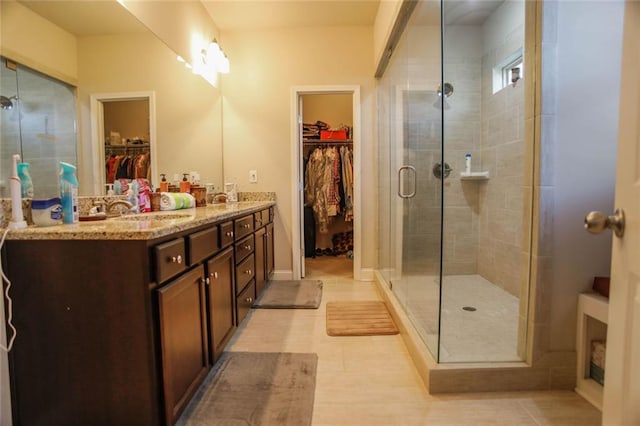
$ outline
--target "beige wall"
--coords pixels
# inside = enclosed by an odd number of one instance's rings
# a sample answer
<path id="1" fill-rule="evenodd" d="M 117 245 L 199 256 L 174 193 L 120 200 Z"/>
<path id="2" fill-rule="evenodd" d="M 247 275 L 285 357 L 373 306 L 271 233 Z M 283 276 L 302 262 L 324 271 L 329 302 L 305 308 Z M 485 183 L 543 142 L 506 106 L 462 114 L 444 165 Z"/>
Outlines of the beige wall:
<path id="1" fill-rule="evenodd" d="M 373 29 L 373 59 L 376 66 L 381 61 L 386 44 L 403 1 L 401 0 L 386 0 L 380 2 Z"/>
<path id="2" fill-rule="evenodd" d="M 352 126 L 353 122 L 353 106 L 351 94 L 328 94 L 324 95 L 303 95 L 303 122 L 308 123 L 314 123 L 319 120 L 328 124 L 332 127 L 337 127 L 342 124 Z"/>
<path id="3" fill-rule="evenodd" d="M 170 178 L 176 173 L 200 172 L 202 182 L 212 182 L 220 189 L 222 185 L 222 164 L 221 98 L 220 91 L 209 84 L 203 79 L 194 75 L 176 60 L 176 55 L 154 36 L 150 34 L 135 34 L 137 35 L 83 37 L 78 40 L 79 76 L 79 96 L 81 124 L 80 135 L 81 144 L 79 176 L 82 188 L 86 190 L 93 178 L 94 170 L 87 170 L 86 164 L 91 164 L 93 153 L 90 147 L 89 95 L 97 93 L 154 91 L 156 99 L 156 119 L 158 168 L 153 174 L 164 173 Z"/>
<path id="4" fill-rule="evenodd" d="M 362 268 L 375 267 L 374 249 L 376 240 L 375 231 L 375 148 L 373 137 L 374 91 L 372 37 L 372 27 L 316 27 L 311 28 L 264 31 L 228 32 L 224 34 L 225 46 L 232 61 L 232 72 L 222 77 L 224 116 L 224 159 L 226 179 L 238 181 L 240 191 L 275 191 L 277 196 L 276 227 L 276 270 L 284 274 L 292 272 L 292 243 L 292 229 L 291 158 L 295 140 L 291 140 L 291 130 L 294 120 L 291 104 L 293 86 L 344 85 L 359 85 L 361 89 L 361 125 L 362 161 L 360 178 L 362 183 Z M 248 184 L 248 172 L 253 169 L 258 170 L 258 184 Z"/>
<path id="5" fill-rule="evenodd" d="M 121 138 L 130 139 L 139 138 L 145 141 L 149 141 L 149 102 L 146 100 L 128 100 L 124 101 L 104 102 L 103 106 L 104 112 L 104 121 L 105 137 L 112 132 L 118 132 Z"/>
<path id="6" fill-rule="evenodd" d="M 3 0 L 0 4 L 0 54 L 27 66 L 71 84 L 75 84 L 77 80 L 77 46 L 75 36 L 63 30 L 16 2 Z"/>
<path id="7" fill-rule="evenodd" d="M 204 6 L 198 1 L 142 1 L 122 0 L 121 4 L 175 52 L 192 64 L 195 55 L 200 55 L 200 50 L 208 45 L 210 41 L 219 36 L 218 29 L 209 16 Z"/>

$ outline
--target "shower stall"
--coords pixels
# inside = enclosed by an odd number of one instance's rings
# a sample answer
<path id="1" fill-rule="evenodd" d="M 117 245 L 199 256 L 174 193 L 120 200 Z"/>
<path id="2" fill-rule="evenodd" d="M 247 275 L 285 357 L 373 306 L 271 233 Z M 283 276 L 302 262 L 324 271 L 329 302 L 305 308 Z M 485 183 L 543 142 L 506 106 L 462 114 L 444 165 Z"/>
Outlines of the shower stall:
<path id="1" fill-rule="evenodd" d="M 30 171 L 34 188 L 34 197 L 45 198 L 59 195 L 58 178 L 58 165 L 59 161 L 77 164 L 76 145 L 76 107 L 75 88 L 31 69 L 4 57 L 0 58 L 0 198 L 9 198 L 9 179 L 12 173 L 11 160 L 13 154 L 20 154 L 22 161 L 30 163 Z"/>
<path id="2" fill-rule="evenodd" d="M 439 2 L 418 1 L 378 84 L 379 242 L 378 275 L 388 285 L 434 358 L 440 363 L 522 361 L 525 355 L 529 283 L 532 193 L 532 142 L 525 139 L 524 0 L 474 2 L 443 0 Z"/>

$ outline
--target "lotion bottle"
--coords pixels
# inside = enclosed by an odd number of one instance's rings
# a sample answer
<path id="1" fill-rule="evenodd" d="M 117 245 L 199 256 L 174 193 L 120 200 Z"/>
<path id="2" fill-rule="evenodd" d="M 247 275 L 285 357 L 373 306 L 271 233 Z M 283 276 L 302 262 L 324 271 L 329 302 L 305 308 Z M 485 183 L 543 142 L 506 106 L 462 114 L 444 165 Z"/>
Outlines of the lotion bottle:
<path id="1" fill-rule="evenodd" d="M 190 183 L 188 179 L 189 173 L 185 173 L 184 172 L 182 181 L 180 183 L 180 192 L 184 192 L 189 193 L 190 191 Z"/>
<path id="2" fill-rule="evenodd" d="M 465 154 L 465 173 L 466 175 L 470 175 L 471 173 L 471 155 L 472 154 L 469 153 Z"/>
<path id="3" fill-rule="evenodd" d="M 169 185 L 167 180 L 166 178 L 166 174 L 161 174 L 160 191 L 161 192 L 168 192 Z"/>

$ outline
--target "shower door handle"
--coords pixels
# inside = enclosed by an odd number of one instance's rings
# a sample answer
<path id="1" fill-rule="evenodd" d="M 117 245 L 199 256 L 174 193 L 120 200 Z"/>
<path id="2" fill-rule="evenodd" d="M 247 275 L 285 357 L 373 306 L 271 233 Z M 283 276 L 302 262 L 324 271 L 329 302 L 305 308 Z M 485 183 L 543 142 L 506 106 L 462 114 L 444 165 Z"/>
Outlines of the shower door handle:
<path id="1" fill-rule="evenodd" d="M 416 174 L 417 176 L 416 169 L 412 166 L 403 166 L 398 169 L 398 188 L 397 192 L 399 197 L 406 199 L 413 198 L 416 194 Z M 402 177 L 403 171 L 411 171 L 413 178 L 413 188 L 412 192 L 408 194 L 404 194 L 402 190 Z"/>

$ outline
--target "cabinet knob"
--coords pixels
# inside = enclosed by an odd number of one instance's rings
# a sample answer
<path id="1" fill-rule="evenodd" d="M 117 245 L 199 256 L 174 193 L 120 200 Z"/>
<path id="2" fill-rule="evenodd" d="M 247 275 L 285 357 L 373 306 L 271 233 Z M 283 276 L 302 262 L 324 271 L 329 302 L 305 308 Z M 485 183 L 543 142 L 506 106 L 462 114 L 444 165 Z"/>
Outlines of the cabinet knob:
<path id="1" fill-rule="evenodd" d="M 173 256 L 169 259 L 171 263 L 176 263 L 180 264 L 182 263 L 182 259 L 181 255 L 177 255 L 179 256 Z"/>
<path id="2" fill-rule="evenodd" d="M 210 276 L 215 279 L 219 278 L 218 277 L 218 272 L 216 271 L 211 273 L 210 272 Z"/>
<path id="3" fill-rule="evenodd" d="M 252 274 L 252 270 L 250 269 L 243 271 L 246 273 L 244 274 L 250 275 Z"/>
<path id="4" fill-rule="evenodd" d="M 233 235 L 233 231 L 227 231 L 225 235 L 229 237 L 233 237 L 234 233 Z"/>
<path id="5" fill-rule="evenodd" d="M 251 245 L 246 245 L 245 244 L 244 249 L 248 251 L 249 250 L 251 250 Z"/>
<path id="6" fill-rule="evenodd" d="M 253 302 L 253 298 L 252 297 L 248 297 L 244 300 L 248 303 L 252 303 Z"/>
<path id="7" fill-rule="evenodd" d="M 208 278 L 205 279 L 205 284 L 208 285 L 210 285 L 210 279 Z"/>
<path id="8" fill-rule="evenodd" d="M 252 226 L 249 224 L 245 224 L 241 226 L 243 226 L 243 228 L 248 229 Z"/>

